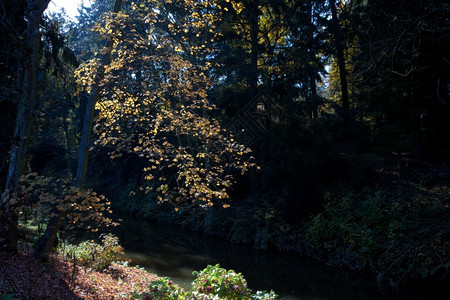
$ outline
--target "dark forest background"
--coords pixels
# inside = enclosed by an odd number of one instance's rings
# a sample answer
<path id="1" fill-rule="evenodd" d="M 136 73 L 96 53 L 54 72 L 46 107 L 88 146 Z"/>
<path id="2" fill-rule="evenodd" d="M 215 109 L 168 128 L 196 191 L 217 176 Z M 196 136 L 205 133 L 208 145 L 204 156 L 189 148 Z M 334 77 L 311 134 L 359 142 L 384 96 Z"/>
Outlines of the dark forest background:
<path id="1" fill-rule="evenodd" d="M 172 223 L 262 249 L 290 251 L 314 257 L 348 268 L 375 273 L 383 283 L 419 279 L 448 280 L 449 257 L 450 143 L 450 51 L 449 5 L 445 1 L 371 0 L 333 1 L 248 0 L 184 1 L 94 1 L 91 7 L 82 7 L 76 22 L 62 15 L 43 15 L 49 1 L 3 1 L 0 8 L 0 170 L 2 245 L 14 246 L 20 236 L 14 223 L 37 207 L 45 207 L 40 216 L 48 224 L 47 237 L 76 222 L 66 203 L 86 204 L 83 197 L 107 196 L 97 198 L 124 218 L 130 215 Z M 71 198 L 67 201 L 69 185 L 90 192 Z M 89 209 L 77 211 L 97 217 L 100 209 L 93 213 Z M 41 236 L 41 254 L 49 247 Z M 50 187 L 58 179 L 65 184 Z"/>

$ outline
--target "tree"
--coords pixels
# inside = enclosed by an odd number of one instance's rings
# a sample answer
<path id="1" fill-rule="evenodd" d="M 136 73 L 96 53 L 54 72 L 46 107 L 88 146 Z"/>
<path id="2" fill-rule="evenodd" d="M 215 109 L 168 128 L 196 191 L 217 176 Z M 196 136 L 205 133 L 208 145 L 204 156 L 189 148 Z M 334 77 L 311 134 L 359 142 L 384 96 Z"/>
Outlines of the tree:
<path id="1" fill-rule="evenodd" d="M 17 217 L 14 204 L 10 202 L 10 196 L 17 190 L 18 179 L 23 173 L 27 152 L 27 144 L 34 117 L 39 106 L 38 89 L 38 71 L 41 58 L 40 46 L 41 42 L 40 24 L 44 10 L 48 7 L 49 0 L 43 0 L 35 1 L 29 0 L 27 1 L 8 1 L 7 5 L 2 5 L 2 14 L 1 31 L 11 39 L 4 44 L 8 54 L 15 56 L 16 61 L 9 65 L 15 77 L 16 90 L 10 95 L 16 98 L 15 103 L 17 110 L 14 130 L 9 157 L 9 166 L 3 194 L 1 199 L 0 222 L 0 230 L 2 238 L 0 245 L 15 250 L 17 242 Z M 23 39 L 19 38 L 23 31 Z M 25 18 L 27 22 L 23 23 Z"/>
<path id="2" fill-rule="evenodd" d="M 352 29 L 357 35 L 356 51 L 352 58 L 355 82 L 358 92 L 358 101 L 364 105 L 365 116 L 382 132 L 389 131 L 383 138 L 392 140 L 391 145 L 402 151 L 410 151 L 419 154 L 428 147 L 437 147 L 444 150 L 448 145 L 448 140 L 442 138 L 450 125 L 447 117 L 450 108 L 448 94 L 445 90 L 449 83 L 448 48 L 449 27 L 447 20 L 449 5 L 440 1 L 426 1 L 412 2 L 399 0 L 397 1 L 352 1 L 351 8 Z"/>
<path id="3" fill-rule="evenodd" d="M 21 45 L 19 40 L 15 42 L 23 61 L 19 60 L 18 69 L 15 74 L 10 71 L 13 75 L 17 75 L 18 87 L 23 89 L 15 93 L 23 92 L 22 98 L 17 101 L 11 101 L 13 94 L 8 96 L 10 101 L 14 103 L 17 108 L 15 133 L 11 147 L 11 152 L 9 171 L 5 185 L 6 192 L 3 194 L 1 215 L 4 221 L 5 237 L 9 238 L 9 248 L 14 249 L 17 242 L 17 211 L 31 204 L 23 196 L 23 182 L 19 179 L 23 178 L 24 174 L 31 171 L 31 166 L 35 164 L 29 149 L 33 147 L 36 138 L 42 138 L 42 132 L 51 132 L 51 128 L 45 125 L 52 123 L 57 123 L 59 118 L 62 124 L 57 124 L 65 128 L 68 149 L 70 152 L 70 139 L 68 132 L 65 114 L 68 110 L 71 99 L 69 90 L 71 69 L 77 65 L 77 60 L 72 51 L 65 46 L 64 36 L 59 32 L 58 20 L 42 17 L 42 13 L 47 4 L 43 2 L 36 6 L 30 2 L 26 5 L 33 5 L 31 10 L 25 6 L 24 10 L 41 17 L 27 15 L 27 32 L 35 31 L 31 39 L 34 43 Z M 3 29 L 11 35 L 15 32 L 7 31 L 6 25 Z M 50 117 L 55 117 L 55 111 L 59 117 L 50 120 Z M 53 203 L 54 209 L 59 203 Z M 9 24 L 7 19 L 4 24 Z M 15 49 L 12 47 L 7 50 Z"/>
<path id="4" fill-rule="evenodd" d="M 218 97 L 224 97 L 228 101 L 223 105 L 230 106 L 231 100 L 229 94 L 236 93 L 239 88 L 241 95 L 247 93 L 254 97 L 257 93 L 255 89 L 267 91 L 282 107 L 300 99 L 308 101 L 308 115 L 316 117 L 319 98 L 316 94 L 316 82 L 321 80 L 320 74 L 325 73 L 324 66 L 324 20 L 327 13 L 322 1 L 286 1 L 273 0 L 269 1 L 240 1 L 241 5 L 235 9 L 230 4 L 228 9 L 224 14 L 224 18 L 220 25 L 219 29 L 223 35 L 219 40 L 218 46 L 220 50 L 215 60 L 221 65 L 215 71 L 216 76 L 220 79 L 220 84 L 216 89 L 221 92 Z M 239 98 L 250 98 L 247 96 Z"/>
<path id="5" fill-rule="evenodd" d="M 344 50 L 344 43 L 341 31 L 339 18 L 338 18 L 335 0 L 329 0 L 329 5 L 331 13 L 331 26 L 335 43 L 335 47 L 337 62 L 339 70 L 339 74 L 341 89 L 341 97 L 344 120 L 348 120 L 349 116 L 349 112 L 350 104 L 348 90 L 347 73 L 345 61 Z"/>
<path id="6" fill-rule="evenodd" d="M 100 112 L 95 130 L 99 138 L 95 144 L 110 148 L 111 159 L 123 156 L 123 150 L 143 157 L 148 161 L 141 189 L 148 191 L 158 191 L 160 195 L 157 199 L 179 205 L 185 202 L 208 207 L 218 202 L 226 206 L 227 190 L 233 181 L 229 169 L 247 170 L 251 164 L 244 159 L 244 154 L 250 151 L 230 138 L 211 114 L 215 107 L 208 102 L 208 95 L 211 84 L 208 74 L 212 66 L 210 54 L 214 52 L 214 42 L 217 38 L 216 25 L 219 3 L 199 1 L 155 1 L 132 4 L 129 11 L 107 17 L 96 29 L 101 34 L 112 39 L 111 63 L 105 65 L 104 76 L 100 76 L 102 65 L 97 57 L 89 61 L 77 71 L 78 81 L 82 90 L 92 92 L 98 85 L 100 98 L 95 108 Z"/>
<path id="7" fill-rule="evenodd" d="M 88 164 L 88 152 L 91 138 L 92 126 L 94 115 L 94 108 L 100 97 L 99 87 L 95 87 L 91 92 L 89 99 L 86 105 L 86 111 L 84 115 L 80 144 L 79 145 L 78 161 L 76 173 L 76 176 L 72 185 L 76 190 L 82 191 L 83 186 L 86 176 Z M 56 214 L 52 216 L 47 226 L 46 231 L 39 239 L 36 243 L 34 255 L 39 258 L 45 260 L 52 248 L 58 232 L 68 212 L 68 207 L 60 207 L 57 210 Z M 111 39 L 109 39 L 105 48 L 105 54 L 103 58 L 103 65 L 108 65 L 111 61 L 111 55 L 113 43 Z M 119 13 L 122 5 L 122 0 L 116 0 L 112 11 L 113 15 Z M 104 72 L 103 69 L 97 74 L 99 80 L 102 80 L 104 76 Z"/>
<path id="8" fill-rule="evenodd" d="M 326 36 L 323 29 L 326 22 L 327 11 L 323 1 L 293 1 L 287 13 L 287 23 L 289 26 L 289 40 L 288 45 L 293 47 L 286 49 L 286 65 L 293 65 L 293 67 L 282 70 L 295 80 L 287 89 L 292 90 L 297 84 L 301 96 L 307 103 L 306 114 L 312 118 L 317 118 L 319 114 L 319 110 L 320 98 L 317 94 L 317 82 L 321 81 L 321 75 L 326 74 L 324 65 L 329 46 L 327 45 Z"/>

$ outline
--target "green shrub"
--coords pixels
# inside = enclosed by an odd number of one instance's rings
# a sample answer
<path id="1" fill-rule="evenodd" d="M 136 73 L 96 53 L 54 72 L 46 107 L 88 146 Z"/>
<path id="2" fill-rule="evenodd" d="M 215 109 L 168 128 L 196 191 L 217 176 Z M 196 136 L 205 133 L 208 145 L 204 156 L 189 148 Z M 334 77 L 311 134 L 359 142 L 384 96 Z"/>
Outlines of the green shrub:
<path id="1" fill-rule="evenodd" d="M 210 265 L 200 272 L 194 271 L 193 274 L 198 277 L 193 281 L 191 290 L 187 292 L 173 283 L 169 278 L 164 277 L 151 283 L 149 287 L 150 292 L 141 294 L 137 293 L 131 293 L 132 299 L 150 299 L 173 300 L 196 299 L 208 300 L 211 299 L 227 299 L 232 300 L 236 299 L 247 300 L 253 299 L 258 300 L 268 300 L 277 299 L 278 296 L 272 291 L 258 291 L 254 294 L 248 289 L 246 281 L 241 273 L 237 273 L 232 270 L 228 270 L 221 268 L 218 264 L 214 266 Z"/>
<path id="2" fill-rule="evenodd" d="M 266 300 L 277 299 L 278 297 L 278 295 L 272 290 L 268 292 L 263 290 L 264 291 L 258 291 L 254 294 L 251 295 L 251 299 L 256 300 Z"/>
<path id="3" fill-rule="evenodd" d="M 101 236 L 102 244 L 95 243 L 93 240 L 89 241 L 84 241 L 77 245 L 65 244 L 58 250 L 67 257 L 74 259 L 79 264 L 98 270 L 102 270 L 108 267 L 113 262 L 119 261 L 124 253 L 122 247 L 120 246 L 118 238 L 112 234 L 102 234 Z"/>
<path id="4" fill-rule="evenodd" d="M 327 258 L 333 264 L 345 265 L 354 269 L 368 269 L 373 272 L 395 281 L 416 278 L 425 278 L 434 274 L 439 270 L 444 270 L 450 267 L 448 248 L 446 244 L 450 235 L 448 225 L 448 210 L 437 201 L 419 194 L 411 198 L 401 195 L 396 195 L 381 191 L 366 191 L 358 195 L 350 194 L 333 201 L 329 197 L 322 213 L 317 214 L 306 226 L 306 238 L 312 253 Z"/>
<path id="5" fill-rule="evenodd" d="M 161 300 L 168 300 L 187 299 L 187 293 L 181 288 L 177 285 L 172 282 L 168 277 L 162 277 L 157 280 L 153 281 L 149 286 L 150 292 L 142 294 L 136 293 L 131 293 L 131 297 L 134 299 L 146 299 L 150 296 L 150 299 Z"/>
<path id="6" fill-rule="evenodd" d="M 268 292 L 264 291 L 258 291 L 254 294 L 252 294 L 250 289 L 247 287 L 247 283 L 242 274 L 234 271 L 221 268 L 219 264 L 214 265 L 216 266 L 209 265 L 203 270 L 200 272 L 194 271 L 193 274 L 198 277 L 193 281 L 192 294 L 196 299 L 227 299 L 231 300 L 238 299 L 258 299 L 265 300 L 276 299 L 277 295 L 272 291 Z"/>
<path id="7" fill-rule="evenodd" d="M 237 273 L 232 270 L 228 270 L 221 268 L 218 264 L 214 266 L 210 265 L 200 272 L 194 271 L 193 274 L 198 277 L 193 281 L 193 291 L 196 295 L 211 296 L 217 296 L 221 299 L 242 299 L 250 294 L 250 290 L 248 289 L 247 284 L 241 273 Z"/>
<path id="8" fill-rule="evenodd" d="M 12 300 L 14 299 L 14 295 L 12 294 L 0 294 L 0 300 Z"/>

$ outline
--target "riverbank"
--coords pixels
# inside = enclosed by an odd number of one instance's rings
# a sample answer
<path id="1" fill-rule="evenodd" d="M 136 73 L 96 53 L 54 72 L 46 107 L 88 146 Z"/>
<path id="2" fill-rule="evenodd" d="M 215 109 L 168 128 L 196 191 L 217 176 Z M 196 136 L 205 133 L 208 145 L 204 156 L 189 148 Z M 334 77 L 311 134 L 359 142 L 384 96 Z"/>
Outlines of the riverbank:
<path id="1" fill-rule="evenodd" d="M 141 293 L 148 291 L 149 282 L 156 280 L 157 276 L 138 268 L 114 263 L 103 271 L 97 271 L 78 265 L 74 265 L 73 261 L 68 260 L 60 255 L 54 254 L 50 255 L 49 261 L 45 263 L 32 258 L 31 246 L 21 245 L 18 253 L 13 255 L 5 252 L 0 252 L 0 299 L 99 299 L 127 299 L 129 294 L 137 291 Z"/>
<path id="2" fill-rule="evenodd" d="M 448 243 L 450 235 L 448 220 L 450 216 L 449 196 L 450 190 L 448 171 L 450 166 L 447 162 L 422 160 L 409 156 L 394 155 L 379 164 L 371 185 L 361 185 L 357 189 L 351 184 L 345 184 L 348 178 L 344 176 L 342 181 L 334 181 L 315 190 L 322 191 L 323 195 L 311 195 L 307 198 L 320 204 L 320 208 L 310 209 L 302 199 L 295 201 L 284 194 L 265 194 L 264 190 L 247 198 L 230 200 L 231 207 L 213 206 L 207 209 L 179 206 L 175 211 L 171 205 L 162 205 L 143 192 L 138 192 L 132 197 L 127 196 L 131 190 L 124 191 L 121 199 L 117 199 L 115 208 L 123 213 L 161 222 L 174 224 L 190 230 L 221 238 L 231 243 L 244 244 L 253 248 L 280 253 L 293 253 L 350 271 L 368 275 L 384 291 L 396 291 L 419 282 L 436 282 L 443 286 L 448 285 L 450 248 Z"/>

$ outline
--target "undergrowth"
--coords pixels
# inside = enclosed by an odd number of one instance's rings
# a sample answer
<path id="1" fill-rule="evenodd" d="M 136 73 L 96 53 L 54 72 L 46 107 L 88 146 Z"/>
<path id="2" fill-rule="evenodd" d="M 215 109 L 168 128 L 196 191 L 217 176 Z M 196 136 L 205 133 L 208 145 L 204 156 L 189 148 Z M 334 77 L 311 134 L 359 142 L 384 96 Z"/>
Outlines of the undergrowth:
<path id="1" fill-rule="evenodd" d="M 78 245 L 74 245 L 67 243 L 63 243 L 58 247 L 58 252 L 64 256 L 83 266 L 97 270 L 102 270 L 108 267 L 111 263 L 123 260 L 123 256 L 124 252 L 122 247 L 119 243 L 118 237 L 112 234 L 101 234 L 101 244 L 97 243 L 93 240 L 80 242 Z"/>
<path id="2" fill-rule="evenodd" d="M 314 216 L 306 226 L 306 237 L 310 247 L 315 254 L 328 259 L 330 263 L 349 267 L 353 269 L 368 270 L 377 274 L 380 281 L 387 280 L 396 283 L 409 279 L 426 278 L 432 276 L 444 276 L 448 273 L 450 265 L 449 254 L 450 227 L 448 222 L 449 214 L 449 209 L 442 203 L 419 194 L 413 197 L 407 197 L 401 194 L 394 194 L 383 191 L 366 191 L 360 194 L 351 193 L 341 198 L 333 199 L 328 195 L 323 212 Z"/>
<path id="3" fill-rule="evenodd" d="M 191 290 L 186 291 L 175 284 L 168 278 L 164 277 L 152 282 L 149 287 L 150 293 L 132 293 L 133 299 L 147 299 L 170 300 L 199 299 L 205 300 L 220 299 L 239 299 L 244 300 L 248 299 L 261 300 L 266 300 L 277 299 L 278 296 L 271 290 L 270 292 L 264 291 L 258 291 L 254 293 L 247 287 L 247 283 L 242 274 L 234 271 L 222 268 L 218 264 L 213 266 L 209 265 L 203 270 L 199 272 L 195 271 L 193 273 L 196 277 L 192 284 Z"/>

